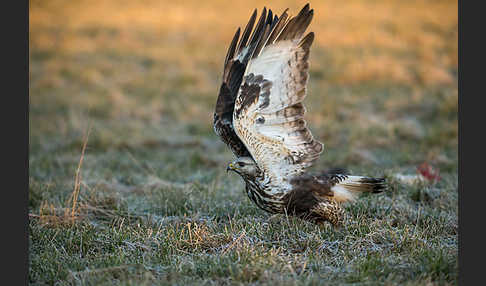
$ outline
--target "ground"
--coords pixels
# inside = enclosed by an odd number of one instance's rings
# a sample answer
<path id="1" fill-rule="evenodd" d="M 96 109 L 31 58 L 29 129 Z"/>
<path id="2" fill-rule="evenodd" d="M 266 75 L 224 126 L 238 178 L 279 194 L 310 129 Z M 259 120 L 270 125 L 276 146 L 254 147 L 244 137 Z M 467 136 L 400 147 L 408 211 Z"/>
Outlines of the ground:
<path id="1" fill-rule="evenodd" d="M 29 279 L 31 285 L 182 285 L 248 284 L 275 285 L 456 285 L 458 276 L 458 120 L 458 60 L 457 1 L 310 1 L 315 15 L 309 30 L 315 32 L 316 38 L 311 50 L 306 120 L 315 138 L 324 143 L 324 152 L 311 171 L 315 172 L 333 167 L 346 167 L 354 174 L 387 177 L 389 191 L 362 197 L 356 204 L 346 206 L 347 215 L 344 227 L 337 229 L 328 224 L 317 225 L 283 215 L 272 216 L 259 210 L 245 195 L 243 182 L 236 174 L 224 172 L 233 155 L 212 131 L 212 113 L 219 88 L 226 49 L 237 27 L 245 25 L 254 8 L 262 9 L 264 5 L 279 14 L 288 7 L 294 16 L 306 1 L 233 1 L 230 6 L 227 1 L 47 1 L 31 0 L 30 4 L 29 207 Z M 425 162 L 441 172 L 438 180 L 410 183 L 398 179 L 397 174 L 416 175 L 418 166 Z"/>

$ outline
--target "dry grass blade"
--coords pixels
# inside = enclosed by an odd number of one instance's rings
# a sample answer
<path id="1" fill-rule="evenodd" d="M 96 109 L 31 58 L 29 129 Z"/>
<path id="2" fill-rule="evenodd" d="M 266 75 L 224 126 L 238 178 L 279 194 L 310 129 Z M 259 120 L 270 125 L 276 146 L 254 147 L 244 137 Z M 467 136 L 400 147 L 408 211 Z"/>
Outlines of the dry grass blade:
<path id="1" fill-rule="evenodd" d="M 224 250 L 222 254 L 225 254 L 230 250 L 240 241 L 242 237 L 246 235 L 246 233 L 244 230 L 241 235 L 227 248 Z"/>
<path id="2" fill-rule="evenodd" d="M 76 170 L 74 182 L 74 187 L 73 191 L 71 195 L 71 199 L 70 218 L 73 219 L 75 218 L 77 213 L 78 207 L 78 200 L 81 187 L 81 169 L 83 162 L 88 141 L 92 126 L 90 125 L 83 140 L 83 144 L 80 159 Z M 67 212 L 70 209 L 66 209 Z"/>

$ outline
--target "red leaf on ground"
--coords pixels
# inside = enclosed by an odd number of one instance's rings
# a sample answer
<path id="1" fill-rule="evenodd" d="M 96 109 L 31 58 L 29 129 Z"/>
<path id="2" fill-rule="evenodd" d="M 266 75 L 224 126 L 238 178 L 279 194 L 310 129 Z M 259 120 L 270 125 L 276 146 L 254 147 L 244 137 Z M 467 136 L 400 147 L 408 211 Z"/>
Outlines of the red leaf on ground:
<path id="1" fill-rule="evenodd" d="M 439 181 L 441 177 L 439 175 L 439 170 L 433 167 L 426 162 L 423 163 L 417 167 L 417 172 L 425 178 L 430 181 L 434 181 L 435 182 Z"/>

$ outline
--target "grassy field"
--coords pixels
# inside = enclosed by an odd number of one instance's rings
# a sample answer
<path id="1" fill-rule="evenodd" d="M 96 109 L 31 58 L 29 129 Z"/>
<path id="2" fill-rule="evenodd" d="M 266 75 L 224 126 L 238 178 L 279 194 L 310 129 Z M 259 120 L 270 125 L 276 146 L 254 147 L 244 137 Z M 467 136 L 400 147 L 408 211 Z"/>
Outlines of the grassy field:
<path id="1" fill-rule="evenodd" d="M 271 216 L 259 210 L 244 194 L 242 181 L 235 173 L 226 174 L 225 169 L 233 155 L 212 131 L 212 113 L 220 83 L 226 49 L 237 27 L 245 25 L 254 8 L 262 9 L 264 5 L 279 14 L 288 6 L 294 16 L 306 2 L 302 1 L 203 1 L 114 1 L 50 1 L 30 0 L 29 260 L 29 280 L 32 285 L 256 285 L 456 285 L 458 276 L 458 123 L 458 38 L 457 1 L 315 1 L 310 3 L 316 14 L 309 29 L 317 34 L 311 52 L 310 77 L 306 119 L 315 137 L 325 144 L 325 151 L 311 171 L 344 166 L 355 174 L 387 177 L 391 187 L 386 193 L 364 197 L 356 204 L 347 206 L 346 224 L 338 230 L 327 224 L 320 226 L 282 215 Z M 416 168 L 425 161 L 440 171 L 440 181 L 408 184 L 395 178 L 396 174 L 416 174 Z"/>

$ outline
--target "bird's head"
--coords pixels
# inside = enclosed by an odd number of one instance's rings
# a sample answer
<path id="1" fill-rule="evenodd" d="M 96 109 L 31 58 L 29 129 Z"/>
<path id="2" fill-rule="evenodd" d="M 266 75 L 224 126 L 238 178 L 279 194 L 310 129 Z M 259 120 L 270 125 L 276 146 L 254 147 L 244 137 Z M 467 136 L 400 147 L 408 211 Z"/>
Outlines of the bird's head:
<path id="1" fill-rule="evenodd" d="M 247 176 L 254 177 L 256 176 L 258 172 L 258 168 L 255 162 L 252 158 L 248 157 L 241 157 L 239 158 L 238 158 L 234 161 L 229 163 L 226 170 L 229 171 L 233 171 L 237 173 L 242 176 Z"/>

